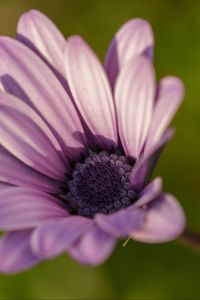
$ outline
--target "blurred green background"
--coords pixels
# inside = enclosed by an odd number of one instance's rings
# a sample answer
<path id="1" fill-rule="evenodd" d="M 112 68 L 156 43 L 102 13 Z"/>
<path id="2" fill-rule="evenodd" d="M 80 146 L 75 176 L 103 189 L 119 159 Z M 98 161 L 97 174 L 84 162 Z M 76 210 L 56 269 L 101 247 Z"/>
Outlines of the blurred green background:
<path id="1" fill-rule="evenodd" d="M 200 168 L 200 1 L 196 0 L 122 0 L 59 0 L 51 1 L 6 0 L 0 2 L 0 35 L 7 35 L 14 36 L 17 20 L 22 13 L 32 8 L 40 9 L 52 19 L 66 36 L 76 33 L 82 35 L 92 46 L 102 58 L 114 33 L 123 22 L 131 18 L 138 17 L 147 19 L 152 25 L 155 36 L 155 62 L 158 78 L 170 74 L 177 75 L 182 78 L 186 86 L 186 97 L 183 105 L 174 121 L 177 130 L 175 137 L 165 150 L 155 173 L 163 177 L 165 190 L 170 192 L 177 196 L 184 208 L 189 226 L 200 231 L 200 184 L 199 180 Z M 182 246 L 176 242 L 159 245 L 149 245 L 129 242 L 124 249 L 121 242 L 112 256 L 105 264 L 97 268 L 84 267 L 78 264 L 65 255 L 56 259 L 44 263 L 27 272 L 12 276 L 0 276 L 0 299 L 159 299 L 200 299 L 200 254 Z"/>

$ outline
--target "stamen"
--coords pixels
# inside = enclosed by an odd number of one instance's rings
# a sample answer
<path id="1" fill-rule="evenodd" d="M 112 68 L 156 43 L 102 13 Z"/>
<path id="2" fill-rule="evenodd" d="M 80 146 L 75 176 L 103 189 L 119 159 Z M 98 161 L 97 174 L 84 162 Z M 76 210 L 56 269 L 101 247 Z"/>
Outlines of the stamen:
<path id="1" fill-rule="evenodd" d="M 76 163 L 75 168 L 72 174 L 72 180 L 68 182 L 68 186 L 69 192 L 64 196 L 72 213 L 92 218 L 98 213 L 109 214 L 123 208 L 125 208 L 132 204 L 137 199 L 137 195 L 132 187 L 129 179 L 132 166 L 127 157 L 113 153 L 115 154 L 110 154 L 105 151 L 103 151 L 98 154 L 93 152 L 87 157 L 83 163 Z"/>

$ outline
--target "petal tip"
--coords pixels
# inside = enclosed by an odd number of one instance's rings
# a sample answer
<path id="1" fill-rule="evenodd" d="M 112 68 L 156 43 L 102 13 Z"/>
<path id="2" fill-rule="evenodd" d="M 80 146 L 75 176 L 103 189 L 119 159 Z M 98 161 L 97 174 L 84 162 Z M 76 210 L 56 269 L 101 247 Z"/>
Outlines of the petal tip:
<path id="1" fill-rule="evenodd" d="M 183 80 L 176 76 L 167 76 L 162 79 L 161 78 L 161 83 L 163 83 L 170 88 L 172 89 L 170 90 L 176 90 L 179 94 L 179 96 L 182 100 L 185 94 L 185 86 Z"/>

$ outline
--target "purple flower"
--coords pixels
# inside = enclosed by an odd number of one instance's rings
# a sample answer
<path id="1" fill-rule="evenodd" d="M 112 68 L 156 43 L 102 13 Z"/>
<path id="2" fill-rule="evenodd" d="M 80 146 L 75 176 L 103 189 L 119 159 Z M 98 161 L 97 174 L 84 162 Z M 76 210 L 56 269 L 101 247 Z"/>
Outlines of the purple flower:
<path id="1" fill-rule="evenodd" d="M 112 252 L 117 239 L 130 237 L 134 240 L 150 243 L 164 242 L 176 238 L 183 230 L 185 223 L 183 211 L 173 196 L 162 192 L 162 183 L 160 178 L 149 181 L 160 152 L 172 135 L 173 130 L 167 128 L 183 97 L 184 90 L 182 82 L 176 77 L 164 77 L 157 85 L 152 64 L 153 44 L 153 34 L 150 26 L 146 21 L 139 19 L 130 20 L 122 26 L 116 34 L 108 50 L 103 67 L 94 53 L 81 37 L 73 36 L 66 40 L 51 21 L 40 12 L 30 11 L 20 18 L 17 30 L 17 40 L 7 37 L 0 37 L 0 73 L 1 79 L 0 112 L 0 228 L 4 233 L 0 241 L 0 272 L 5 273 L 14 273 L 25 269 L 43 260 L 52 258 L 66 251 L 79 262 L 92 265 L 97 265 L 103 262 Z"/>

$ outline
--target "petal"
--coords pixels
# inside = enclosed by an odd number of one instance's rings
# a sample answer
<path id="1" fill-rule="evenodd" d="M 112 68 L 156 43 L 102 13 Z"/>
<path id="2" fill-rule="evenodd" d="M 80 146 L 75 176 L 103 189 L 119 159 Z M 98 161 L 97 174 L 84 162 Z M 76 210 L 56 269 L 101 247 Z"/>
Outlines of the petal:
<path id="1" fill-rule="evenodd" d="M 153 118 L 152 122 L 145 147 L 145 153 L 147 153 L 158 143 L 175 114 L 179 107 L 183 99 L 184 93 L 184 86 L 180 79 L 175 77 L 167 77 L 162 79 L 159 84 L 158 89 L 158 95 L 153 114 Z"/>
<path id="2" fill-rule="evenodd" d="M 146 215 L 146 219 L 142 227 L 133 233 L 132 238 L 139 241 L 149 243 L 158 243 L 170 241 L 176 238 L 181 234 L 184 229 L 185 225 L 185 218 L 184 213 L 180 205 L 177 201 L 172 195 L 168 194 L 162 194 L 156 201 L 152 202 L 150 206 Z"/>
<path id="3" fill-rule="evenodd" d="M 79 239 L 81 235 L 85 232 L 88 227 L 91 226 L 91 220 L 87 218 L 76 216 L 73 217 L 63 218 L 56 220 L 51 220 L 45 222 L 35 229 L 31 239 L 31 246 L 34 252 L 37 256 L 45 258 L 49 258 L 55 256 L 59 254 L 71 246 L 75 241 Z"/>
<path id="4" fill-rule="evenodd" d="M 65 64 L 67 80 L 78 109 L 80 113 L 93 135 L 95 135 L 101 145 L 109 144 L 114 142 L 117 143 L 116 119 L 113 101 L 109 84 L 104 71 L 97 57 L 85 42 L 79 36 L 73 36 L 68 39 L 68 41 L 66 49 Z"/>
<path id="5" fill-rule="evenodd" d="M 7 92 L 13 94 L 26 102 L 38 112 L 38 113 L 47 124 L 56 137 L 68 156 L 72 157 L 77 155 L 83 147 L 85 142 L 83 129 L 77 114 L 73 105 L 65 90 L 49 68 L 37 55 L 21 43 L 13 39 L 6 37 L 0 37 L 0 70 L 1 82 Z"/>
<path id="6" fill-rule="evenodd" d="M 12 274 L 13 273 L 19 272 L 31 267 L 41 261 L 32 253 L 30 246 L 30 237 L 31 233 L 30 229 L 25 231 L 18 231 L 20 232 L 15 231 L 7 233 L 7 234 L 0 239 L 0 273 Z"/>
<path id="7" fill-rule="evenodd" d="M 63 179 L 66 168 L 64 161 L 57 152 L 61 150 L 55 138 L 49 129 L 39 116 L 30 108 L 18 99 L 9 94 L 4 93 L 0 93 L 0 129 L 1 143 L 7 150 L 24 163 L 38 171 L 48 176 L 59 179 Z"/>
<path id="8" fill-rule="evenodd" d="M 117 111 L 119 131 L 120 137 L 126 154 L 138 158 L 144 145 L 152 118 L 153 105 L 155 94 L 155 76 L 152 64 L 151 64 L 150 60 L 144 57 L 138 57 L 125 67 L 119 75 L 116 85 L 115 95 Z"/>
<path id="9" fill-rule="evenodd" d="M 79 242 L 74 245 L 70 250 L 70 254 L 71 254 L 73 258 L 81 263 L 89 265 L 98 265 L 104 262 L 112 252 L 115 245 L 115 240 L 109 235 L 104 232 L 95 225 L 89 229 L 82 237 Z"/>
<path id="10" fill-rule="evenodd" d="M 0 190 L 1 190 L 8 187 L 12 187 L 13 186 L 9 184 L 4 182 L 0 182 Z"/>
<path id="11" fill-rule="evenodd" d="M 27 187 L 32 187 L 36 189 L 51 193 L 58 193 L 59 189 L 62 185 L 60 181 L 55 180 L 44 175 L 29 167 L 12 155 L 1 146 L 0 147 L 0 181 L 13 185 Z"/>
<path id="12" fill-rule="evenodd" d="M 125 23 L 118 31 L 115 35 L 110 45 L 105 58 L 105 68 L 109 77 L 112 88 L 114 88 L 116 78 L 118 74 L 125 64 L 130 61 L 135 57 L 142 54 L 152 58 L 153 54 L 154 37 L 152 31 L 150 24 L 146 21 L 141 19 L 132 19 Z"/>
<path id="13" fill-rule="evenodd" d="M 40 57 L 57 71 L 64 76 L 64 65 L 63 67 L 64 50 L 66 43 L 66 41 L 64 37 L 51 20 L 42 13 L 36 10 L 31 10 L 28 12 L 23 14 L 20 18 L 17 27 L 17 39 L 23 43 L 35 52 L 40 55 Z"/>
<path id="14" fill-rule="evenodd" d="M 133 205 L 133 207 L 141 207 L 146 205 L 147 204 L 148 204 L 156 198 L 158 197 L 161 192 L 162 188 L 162 179 L 158 177 L 159 178 L 154 179 L 149 185 L 147 185 L 141 193 L 139 198 Z"/>
<path id="15" fill-rule="evenodd" d="M 42 223 L 46 220 L 56 218 L 64 217 L 68 215 L 67 209 L 61 206 L 60 202 L 50 195 L 46 193 L 29 188 L 15 187 L 8 187 L 0 190 L 0 230 L 10 231 L 11 230 L 17 230 L 31 228 L 37 226 Z"/>
<path id="16" fill-rule="evenodd" d="M 140 227 L 144 220 L 145 215 L 145 211 L 141 209 L 137 208 L 133 208 L 131 209 L 123 209 L 115 213 L 113 213 L 109 215 L 97 214 L 95 220 L 97 225 L 104 231 L 112 236 L 117 238 L 129 236 L 132 232 Z"/>
<path id="17" fill-rule="evenodd" d="M 163 149 L 168 142 L 172 137 L 174 133 L 174 131 L 172 128 L 168 129 L 159 142 L 154 148 L 150 150 L 153 152 L 149 152 L 147 156 L 141 156 L 134 166 L 132 170 L 131 176 L 130 180 L 131 180 L 133 186 L 138 190 L 142 190 L 144 186 L 148 183 L 155 168 L 155 166 L 158 160 Z"/>

